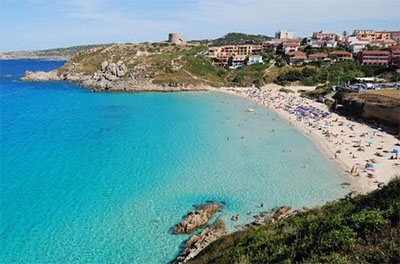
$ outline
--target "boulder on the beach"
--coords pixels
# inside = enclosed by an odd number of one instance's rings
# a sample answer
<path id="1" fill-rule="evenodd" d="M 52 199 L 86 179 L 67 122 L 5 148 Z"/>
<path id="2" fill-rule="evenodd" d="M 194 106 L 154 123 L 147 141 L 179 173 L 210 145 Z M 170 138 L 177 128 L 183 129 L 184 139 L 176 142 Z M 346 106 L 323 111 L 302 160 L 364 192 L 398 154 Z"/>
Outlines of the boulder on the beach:
<path id="1" fill-rule="evenodd" d="M 187 234 L 191 233 L 195 230 L 206 225 L 210 219 L 214 216 L 214 214 L 222 209 L 222 205 L 215 203 L 208 203 L 197 206 L 196 205 L 196 209 L 190 212 L 183 218 L 181 222 L 174 226 L 171 231 L 174 234 Z"/>

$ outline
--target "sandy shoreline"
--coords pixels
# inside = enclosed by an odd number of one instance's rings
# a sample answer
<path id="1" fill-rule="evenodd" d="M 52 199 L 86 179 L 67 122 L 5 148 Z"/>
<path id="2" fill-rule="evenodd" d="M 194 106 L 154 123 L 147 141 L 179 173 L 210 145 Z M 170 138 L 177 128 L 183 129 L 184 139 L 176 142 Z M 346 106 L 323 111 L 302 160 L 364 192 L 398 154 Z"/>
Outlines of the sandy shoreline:
<path id="1" fill-rule="evenodd" d="M 263 106 L 274 111 L 277 115 L 306 136 L 310 138 L 343 175 L 346 182 L 350 183 L 348 188 L 359 193 L 367 193 L 378 188 L 378 184 L 387 184 L 391 179 L 400 174 L 400 159 L 394 159 L 398 156 L 392 151 L 395 149 L 400 151 L 400 141 L 393 136 L 382 131 L 378 128 L 374 128 L 345 118 L 329 111 L 326 105 L 299 96 L 298 89 L 307 90 L 314 89 L 314 87 L 288 87 L 296 93 L 279 92 L 281 85 L 269 84 L 260 89 L 254 88 L 218 88 L 214 90 L 224 92 L 250 99 Z"/>

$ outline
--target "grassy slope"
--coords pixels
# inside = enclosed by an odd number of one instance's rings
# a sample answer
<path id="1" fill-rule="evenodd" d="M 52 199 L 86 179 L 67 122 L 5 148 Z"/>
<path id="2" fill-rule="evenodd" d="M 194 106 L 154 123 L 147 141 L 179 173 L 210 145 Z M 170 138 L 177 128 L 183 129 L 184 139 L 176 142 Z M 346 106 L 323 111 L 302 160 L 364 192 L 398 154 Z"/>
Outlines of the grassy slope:
<path id="1" fill-rule="evenodd" d="M 284 221 L 250 229 L 232 234 L 221 239 L 212 244 L 191 263 L 331 263 L 400 263 L 400 177 L 381 190 L 376 191 L 368 195 L 357 197 L 353 200 L 344 202 L 333 202 L 322 207 L 291 217 Z"/>

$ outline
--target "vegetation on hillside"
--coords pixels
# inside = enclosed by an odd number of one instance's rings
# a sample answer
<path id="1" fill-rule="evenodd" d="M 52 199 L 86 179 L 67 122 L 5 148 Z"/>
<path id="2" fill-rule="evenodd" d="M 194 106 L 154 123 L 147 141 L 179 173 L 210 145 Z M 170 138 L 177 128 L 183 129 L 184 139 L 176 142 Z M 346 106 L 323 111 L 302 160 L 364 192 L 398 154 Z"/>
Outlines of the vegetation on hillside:
<path id="1" fill-rule="evenodd" d="M 368 77 L 375 76 L 383 78 L 389 81 L 398 81 L 400 74 L 395 66 L 388 67 L 382 66 L 370 66 L 360 65 L 357 61 L 353 60 L 338 62 L 315 61 L 304 66 L 287 66 L 288 55 L 269 52 L 261 52 L 265 64 L 247 65 L 234 69 L 223 68 L 212 65 L 212 59 L 206 57 L 207 45 L 219 46 L 229 44 L 259 43 L 272 38 L 262 35 L 252 35 L 240 33 L 230 33 L 220 38 L 178 45 L 165 42 L 151 43 L 147 42 L 138 44 L 126 44 L 98 47 L 89 47 L 79 52 L 63 67 L 58 72 L 63 73 L 72 71 L 90 75 L 99 70 L 103 61 L 116 62 L 121 61 L 127 66 L 129 73 L 124 77 L 136 76 L 138 68 L 143 70 L 143 77 L 151 79 L 154 84 L 165 86 L 185 86 L 206 84 L 212 86 L 234 86 L 245 87 L 254 86 L 259 87 L 272 82 L 285 86 L 294 83 L 298 85 L 317 86 L 316 90 L 308 93 L 307 95 L 317 97 L 328 94 L 331 90 L 331 85 L 348 83 L 354 81 L 356 77 Z M 336 50 L 336 49 L 317 50 L 306 46 L 305 51 L 309 53 Z"/>
<path id="2" fill-rule="evenodd" d="M 258 34 L 258 35 L 247 34 L 234 32 L 232 32 L 227 34 L 222 37 L 215 39 L 197 40 L 192 42 L 199 42 L 213 46 L 234 45 L 247 44 L 249 43 L 254 44 L 252 43 L 257 44 L 273 39 L 272 38 L 267 36 Z"/>
<path id="3" fill-rule="evenodd" d="M 213 243 L 208 247 L 195 259 L 190 263 L 400 263 L 400 178 L 396 178 L 382 189 L 367 195 L 359 196 L 349 201 L 336 201 L 315 209 L 295 215 L 281 222 L 272 223 L 231 234 Z"/>
<path id="4" fill-rule="evenodd" d="M 313 86 L 329 82 L 331 84 L 340 84 L 351 83 L 358 77 L 363 77 L 380 76 L 385 75 L 385 79 L 395 81 L 399 74 L 396 72 L 397 68 L 395 67 L 362 65 L 356 61 L 352 60 L 343 61 L 332 63 L 318 62 L 305 66 L 285 66 L 286 70 L 279 70 L 283 73 L 278 74 L 273 81 L 281 85 L 285 85 L 291 82 L 299 82 L 304 85 Z"/>

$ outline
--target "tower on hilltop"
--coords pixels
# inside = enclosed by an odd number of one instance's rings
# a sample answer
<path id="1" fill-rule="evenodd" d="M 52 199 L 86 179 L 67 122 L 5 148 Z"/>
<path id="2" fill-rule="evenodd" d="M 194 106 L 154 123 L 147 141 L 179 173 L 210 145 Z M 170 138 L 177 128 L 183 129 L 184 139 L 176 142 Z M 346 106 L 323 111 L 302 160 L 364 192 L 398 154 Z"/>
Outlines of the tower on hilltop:
<path id="1" fill-rule="evenodd" d="M 169 33 L 168 42 L 171 43 L 180 44 L 184 42 L 182 35 L 182 33 Z"/>

